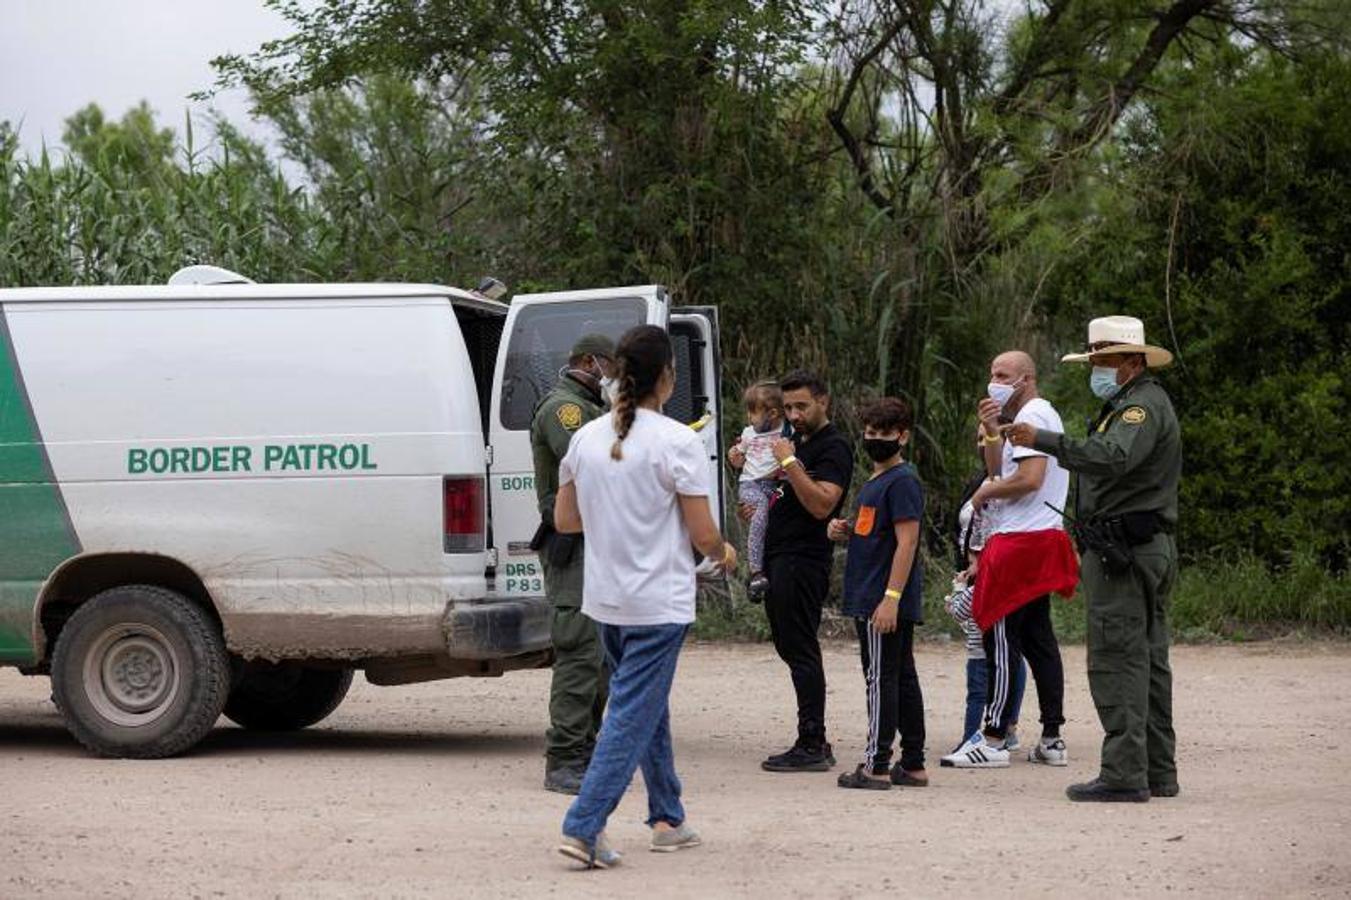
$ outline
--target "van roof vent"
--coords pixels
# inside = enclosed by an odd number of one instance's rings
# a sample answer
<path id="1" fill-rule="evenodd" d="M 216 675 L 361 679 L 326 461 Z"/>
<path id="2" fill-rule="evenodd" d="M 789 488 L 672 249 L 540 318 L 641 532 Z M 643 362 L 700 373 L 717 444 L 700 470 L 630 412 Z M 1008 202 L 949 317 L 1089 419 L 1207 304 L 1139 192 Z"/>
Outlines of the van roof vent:
<path id="1" fill-rule="evenodd" d="M 220 267 L 209 265 L 193 265 L 181 269 L 174 273 L 168 281 L 168 286 L 199 285 L 246 284 L 254 284 L 252 280 L 229 270 Z"/>

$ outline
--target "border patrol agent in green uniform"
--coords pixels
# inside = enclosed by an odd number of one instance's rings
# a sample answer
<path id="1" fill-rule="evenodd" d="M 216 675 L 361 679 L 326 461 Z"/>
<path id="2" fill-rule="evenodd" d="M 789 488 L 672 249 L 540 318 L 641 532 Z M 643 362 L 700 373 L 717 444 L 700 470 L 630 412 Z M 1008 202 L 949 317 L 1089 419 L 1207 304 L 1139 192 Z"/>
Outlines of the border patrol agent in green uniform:
<path id="1" fill-rule="evenodd" d="M 606 701 L 607 679 L 595 624 L 581 612 L 583 581 L 583 536 L 558 534 L 553 528 L 559 465 L 576 430 L 605 412 L 604 387 L 608 382 L 615 351 L 613 341 L 601 335 L 586 335 L 575 344 L 566 370 L 536 409 L 530 431 L 537 496 L 542 523 L 531 546 L 540 553 L 546 593 L 554 605 L 552 640 L 555 654 L 550 699 L 550 727 L 547 733 L 545 789 L 576 795 L 594 747 Z"/>
<path id="2" fill-rule="evenodd" d="M 1010 441 L 1054 455 L 1062 466 L 1078 476 L 1074 529 L 1082 555 L 1081 573 L 1088 600 L 1087 656 L 1090 690 L 1105 733 L 1098 779 L 1066 789 L 1071 801 L 1141 801 L 1178 795 L 1167 614 L 1177 576 L 1176 528 L 1181 464 L 1180 428 L 1170 398 L 1148 369 L 1170 365 L 1172 353 L 1145 343 L 1143 323 L 1132 317 L 1112 316 L 1093 320 L 1089 326 L 1089 352 L 1063 357 L 1066 362 L 1092 362 L 1091 388 L 1105 402 L 1085 440 L 1023 426 L 1010 427 Z"/>

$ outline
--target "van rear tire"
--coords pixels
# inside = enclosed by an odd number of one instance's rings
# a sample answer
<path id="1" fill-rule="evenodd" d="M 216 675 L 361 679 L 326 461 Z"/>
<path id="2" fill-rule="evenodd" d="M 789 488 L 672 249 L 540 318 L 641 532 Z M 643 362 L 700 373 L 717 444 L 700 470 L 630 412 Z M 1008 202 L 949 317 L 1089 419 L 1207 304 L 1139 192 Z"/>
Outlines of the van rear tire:
<path id="1" fill-rule="evenodd" d="M 177 592 L 151 585 L 126 585 L 103 591 L 78 608 L 60 631 L 51 665 L 53 696 L 73 737 L 99 756 L 149 759 L 178 755 L 196 744 L 213 728 L 227 700 L 230 683 L 229 659 L 219 627 L 207 612 Z"/>
<path id="2" fill-rule="evenodd" d="M 352 668 L 316 668 L 288 662 L 277 664 L 249 664 L 237 680 L 224 709 L 225 716 L 245 729 L 265 731 L 289 731 L 302 729 L 323 720 L 339 706 L 350 688 L 354 674 Z"/>

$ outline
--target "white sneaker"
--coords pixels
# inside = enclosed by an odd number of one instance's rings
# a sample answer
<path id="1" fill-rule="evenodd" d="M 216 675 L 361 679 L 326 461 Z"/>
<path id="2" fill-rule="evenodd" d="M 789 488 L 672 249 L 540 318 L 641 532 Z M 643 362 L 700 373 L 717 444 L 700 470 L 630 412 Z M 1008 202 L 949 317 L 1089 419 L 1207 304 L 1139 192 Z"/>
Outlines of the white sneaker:
<path id="1" fill-rule="evenodd" d="M 1028 751 L 1028 762 L 1037 763 L 1055 766 L 1068 766 L 1068 753 L 1064 740 L 1060 737 L 1048 742 L 1044 739 L 1040 741 Z"/>
<path id="2" fill-rule="evenodd" d="M 1011 752 L 1020 748 L 1021 743 L 1016 731 L 1011 731 L 1006 735 L 1005 744 L 1005 748 Z"/>
<path id="3" fill-rule="evenodd" d="M 1006 747 L 995 747 L 986 742 L 982 735 L 969 741 L 953 753 L 941 758 L 940 765 L 944 767 L 967 768 L 1002 768 L 1010 766 L 1010 753 Z"/>

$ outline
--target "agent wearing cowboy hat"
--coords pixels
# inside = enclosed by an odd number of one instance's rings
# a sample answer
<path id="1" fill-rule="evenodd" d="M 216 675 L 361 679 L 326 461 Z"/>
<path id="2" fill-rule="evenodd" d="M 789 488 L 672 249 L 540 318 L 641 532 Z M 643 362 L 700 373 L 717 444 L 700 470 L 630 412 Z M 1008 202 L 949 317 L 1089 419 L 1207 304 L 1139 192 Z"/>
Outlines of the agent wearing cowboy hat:
<path id="1" fill-rule="evenodd" d="M 1077 520 L 1109 536 L 1116 553 L 1083 548 L 1082 579 L 1088 598 L 1088 675 L 1092 696 L 1105 733 L 1098 779 L 1066 789 L 1070 800 L 1146 802 L 1152 797 L 1170 797 L 1178 795 L 1167 613 L 1177 574 L 1176 527 L 1181 463 L 1180 429 L 1170 398 L 1148 369 L 1170 365 L 1171 352 L 1145 343 L 1143 323 L 1132 317 L 1112 316 L 1093 320 L 1088 327 L 1089 352 L 1064 356 L 1062 362 L 1091 362 L 1090 388 L 1104 403 L 1086 439 L 1078 440 L 1020 423 L 1005 428 L 1008 441 L 1050 454 L 1077 477 Z"/>

